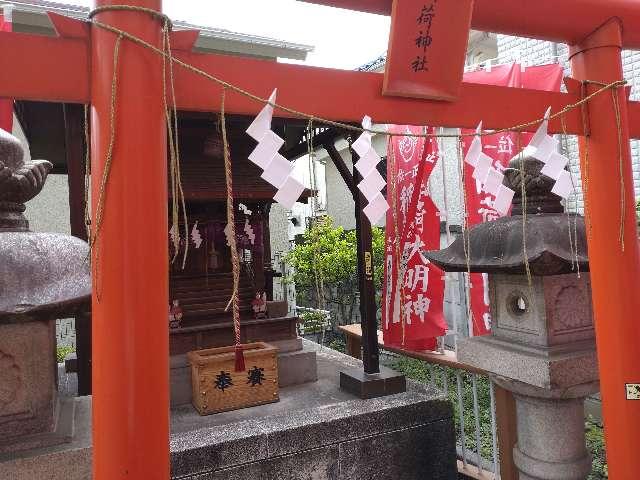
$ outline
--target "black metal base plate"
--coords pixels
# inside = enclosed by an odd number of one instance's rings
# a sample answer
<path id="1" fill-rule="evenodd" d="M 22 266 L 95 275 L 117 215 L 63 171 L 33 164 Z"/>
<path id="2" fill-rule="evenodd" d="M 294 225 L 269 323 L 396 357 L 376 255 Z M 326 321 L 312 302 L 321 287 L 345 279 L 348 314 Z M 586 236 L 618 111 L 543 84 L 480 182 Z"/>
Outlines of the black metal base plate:
<path id="1" fill-rule="evenodd" d="M 404 375 L 388 368 L 384 367 L 380 367 L 380 373 L 372 374 L 367 374 L 361 368 L 340 371 L 340 387 L 344 390 L 357 396 L 363 399 L 367 399 L 402 393 L 406 391 L 406 379 Z"/>

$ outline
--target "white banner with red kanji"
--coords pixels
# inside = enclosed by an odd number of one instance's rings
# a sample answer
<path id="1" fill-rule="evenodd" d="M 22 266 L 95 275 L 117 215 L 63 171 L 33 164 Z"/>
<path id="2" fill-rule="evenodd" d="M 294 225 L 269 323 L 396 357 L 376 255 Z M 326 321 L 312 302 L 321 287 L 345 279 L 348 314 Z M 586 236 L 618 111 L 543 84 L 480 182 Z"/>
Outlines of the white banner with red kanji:
<path id="1" fill-rule="evenodd" d="M 435 138 L 403 136 L 394 136 L 389 139 L 387 154 L 387 197 L 390 207 L 386 219 L 385 268 L 383 290 L 382 317 L 384 344 L 414 350 L 433 350 L 436 346 L 436 338 L 445 334 L 447 327 L 443 312 L 444 286 L 444 273 L 425 258 L 422 252 L 440 248 L 440 218 L 438 210 L 430 197 L 428 180 L 439 157 L 438 146 Z M 425 127 L 391 126 L 390 131 L 397 133 L 424 133 Z"/>
<path id="2" fill-rule="evenodd" d="M 519 64 L 495 66 L 489 71 L 484 70 L 465 74 L 464 82 L 552 91 L 559 91 L 563 75 L 563 68 L 557 64 L 529 67 L 523 70 Z M 465 163 L 465 181 L 467 221 L 469 226 L 496 219 L 501 216 L 493 207 L 495 197 L 482 189 L 478 179 L 473 178 L 473 167 Z M 482 136 L 482 151 L 493 160 L 493 167 L 500 172 L 504 171 L 511 159 L 528 144 L 532 137 L 531 133 L 519 134 L 511 132 Z M 469 334 L 474 336 L 488 334 L 491 328 L 491 315 L 489 309 L 488 279 L 486 274 L 470 274 L 470 289 L 469 293 L 470 309 L 470 321 Z M 474 137 L 467 136 L 463 138 L 463 154 L 466 155 Z M 462 134 L 472 134 L 476 130 L 462 130 Z"/>

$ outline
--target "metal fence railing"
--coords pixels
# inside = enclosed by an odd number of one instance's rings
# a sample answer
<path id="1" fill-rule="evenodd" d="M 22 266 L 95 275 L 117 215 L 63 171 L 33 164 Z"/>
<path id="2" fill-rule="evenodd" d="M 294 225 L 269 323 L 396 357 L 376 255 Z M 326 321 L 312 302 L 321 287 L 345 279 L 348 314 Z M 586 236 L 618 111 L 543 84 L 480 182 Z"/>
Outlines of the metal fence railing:
<path id="1" fill-rule="evenodd" d="M 332 330 L 331 313 L 330 311 L 306 307 L 296 306 L 295 308 L 296 314 L 299 314 L 301 319 L 298 325 L 298 335 L 302 337 L 315 334 L 315 335 L 319 336 L 318 342 L 323 348 L 325 341 L 325 336 L 327 332 Z"/>
<path id="2" fill-rule="evenodd" d="M 456 354 L 453 350 L 446 349 L 441 352 L 409 351 L 394 347 L 381 345 L 381 359 L 384 364 L 404 373 L 409 378 L 440 391 L 452 404 L 455 422 L 458 463 L 458 471 L 470 478 L 486 480 L 513 480 L 515 469 L 510 453 L 515 443 L 515 407 L 512 396 L 506 391 L 492 384 L 486 372 L 471 366 L 458 362 Z M 346 336 L 346 353 L 357 358 L 361 356 L 361 326 L 352 324 L 337 328 Z M 505 452 L 503 459 L 499 452 Z"/>
<path id="3" fill-rule="evenodd" d="M 408 374 L 411 378 L 440 391 L 452 403 L 455 419 L 457 451 L 460 471 L 471 475 L 475 478 L 486 479 L 500 479 L 500 468 L 496 414 L 495 388 L 487 376 L 481 373 L 451 366 L 437 365 L 421 359 L 407 357 L 391 352 L 385 352 L 385 363 Z"/>

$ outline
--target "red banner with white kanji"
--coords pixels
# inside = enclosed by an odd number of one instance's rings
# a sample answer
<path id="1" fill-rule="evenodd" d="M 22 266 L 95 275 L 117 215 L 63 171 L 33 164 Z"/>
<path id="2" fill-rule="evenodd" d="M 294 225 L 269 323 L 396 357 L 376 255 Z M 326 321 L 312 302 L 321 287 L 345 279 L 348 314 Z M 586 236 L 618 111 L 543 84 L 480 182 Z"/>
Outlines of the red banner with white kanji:
<path id="1" fill-rule="evenodd" d="M 523 70 L 519 64 L 495 66 L 490 72 L 484 70 L 465 74 L 464 82 L 552 91 L 559 91 L 563 76 L 563 68 L 557 64 L 529 67 Z M 475 336 L 489 334 L 491 326 L 491 315 L 489 309 L 489 301 L 487 275 L 478 273 L 470 275 L 470 291 L 469 296 L 471 317 L 470 334 Z M 494 196 L 486 192 L 482 192 L 479 182 L 472 177 L 473 167 L 464 163 L 465 172 L 466 208 L 468 215 L 468 225 L 471 226 L 498 218 L 500 214 L 493 209 Z M 514 156 L 529 143 L 532 134 L 502 133 L 482 137 L 483 152 L 494 160 L 493 166 L 502 173 Z M 465 156 L 474 137 L 463 137 L 463 153 Z M 462 133 L 474 133 L 476 130 L 462 130 Z"/>
<path id="2" fill-rule="evenodd" d="M 10 133 L 12 132 L 13 122 L 13 99 L 0 98 L 0 128 Z M 10 20 L 5 18 L 4 14 L 0 13 L 0 31 L 8 32 L 12 31 L 12 24 Z"/>
<path id="3" fill-rule="evenodd" d="M 390 137 L 387 153 L 387 198 L 391 207 L 387 213 L 386 224 L 385 263 L 382 310 L 384 344 L 414 350 L 433 350 L 436 346 L 436 338 L 445 334 L 447 328 L 443 312 L 444 286 L 444 273 L 424 257 L 423 251 L 440 249 L 440 219 L 438 209 L 431 199 L 428 187 L 428 180 L 438 159 L 438 146 L 436 140 L 407 136 Z M 389 130 L 395 133 L 421 133 L 425 131 L 424 127 L 392 126 Z"/>

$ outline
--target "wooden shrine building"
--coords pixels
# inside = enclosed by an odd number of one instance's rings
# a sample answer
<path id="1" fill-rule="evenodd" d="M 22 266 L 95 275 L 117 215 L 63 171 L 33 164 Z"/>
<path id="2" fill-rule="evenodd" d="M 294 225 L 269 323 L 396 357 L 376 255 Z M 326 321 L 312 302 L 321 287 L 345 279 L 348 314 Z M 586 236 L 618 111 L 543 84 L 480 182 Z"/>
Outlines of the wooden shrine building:
<path id="1" fill-rule="evenodd" d="M 182 211 L 180 215 L 180 251 L 170 267 L 170 301 L 178 300 L 184 314 L 181 327 L 170 330 L 170 354 L 175 355 L 202 348 L 231 345 L 233 341 L 231 312 L 225 310 L 232 293 L 231 257 L 224 232 L 226 224 L 226 198 L 222 140 L 216 115 L 180 111 L 178 125 L 182 183 L 186 205 L 190 236 L 185 239 Z M 286 309 L 281 305 L 265 319 L 254 319 L 251 303 L 257 292 L 264 291 L 268 300 L 273 300 L 273 277 L 275 273 L 271 264 L 269 216 L 276 188 L 261 178 L 261 169 L 247 159 L 256 144 L 245 132 L 252 118 L 231 115 L 227 120 L 228 137 L 233 169 L 237 240 L 241 259 L 240 302 L 243 341 L 296 339 L 296 317 L 286 315 Z M 72 234 L 86 238 L 84 223 L 84 138 L 83 111 L 81 106 L 27 101 L 16 103 L 16 112 L 28 140 L 33 158 L 46 158 L 54 164 L 54 173 L 68 174 Z M 306 149 L 305 126 L 292 120 L 274 120 L 274 131 L 287 140 L 281 152 L 288 158 L 296 158 Z M 79 356 L 82 363 L 83 326 L 78 321 L 77 332 Z M 197 248 L 191 235 L 195 223 L 202 242 Z M 249 222 L 255 238 L 252 243 L 245 231 L 245 219 Z M 190 242 L 186 262 L 182 268 L 185 240 Z M 313 192 L 306 189 L 299 201 L 307 201 Z M 167 237 L 171 257 L 174 253 L 171 240 Z M 240 204 L 252 213 L 247 214 Z M 166 197 L 171 201 L 171 190 Z"/>
<path id="2" fill-rule="evenodd" d="M 184 311 L 182 327 L 171 331 L 171 355 L 201 348 L 233 344 L 231 313 L 225 310 L 232 293 L 231 257 L 224 230 L 226 223 L 226 197 L 222 139 L 216 117 L 184 114 L 179 122 L 182 181 L 187 208 L 190 231 L 196 223 L 202 242 L 198 249 L 191 238 L 184 270 L 181 265 L 185 240 L 181 234 L 181 249 L 171 268 L 170 283 L 170 299 L 179 301 Z M 228 121 L 228 135 L 232 164 L 236 205 L 236 237 L 241 260 L 240 301 L 243 341 L 272 340 L 284 340 L 296 337 L 296 317 L 285 316 L 286 308 L 269 312 L 267 319 L 254 319 L 251 303 L 257 292 L 265 291 L 268 301 L 273 299 L 273 271 L 271 261 L 269 215 L 276 189 L 260 177 L 261 169 L 247 159 L 256 144 L 245 132 L 251 119 L 235 118 Z M 290 133 L 303 130 L 294 127 L 288 129 L 289 140 L 296 146 L 300 140 Z M 245 229 L 247 221 L 254 236 L 253 242 Z M 306 202 L 311 192 L 306 190 L 300 200 Z M 280 134 L 284 139 L 286 126 L 280 124 Z"/>

